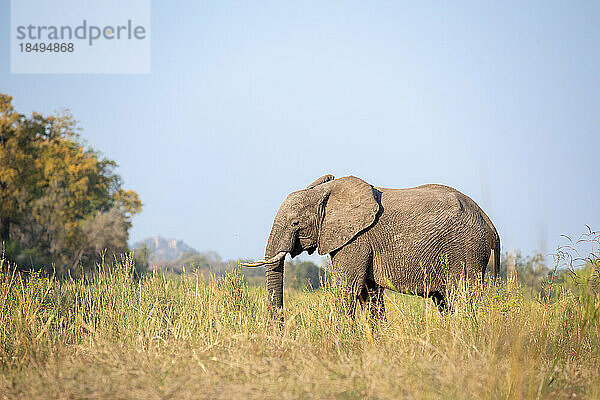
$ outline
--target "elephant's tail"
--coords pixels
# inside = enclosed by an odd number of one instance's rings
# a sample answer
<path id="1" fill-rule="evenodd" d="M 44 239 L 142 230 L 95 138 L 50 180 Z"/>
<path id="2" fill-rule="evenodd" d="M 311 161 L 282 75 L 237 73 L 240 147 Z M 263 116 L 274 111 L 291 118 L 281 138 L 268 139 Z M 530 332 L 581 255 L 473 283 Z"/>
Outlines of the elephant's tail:
<path id="1" fill-rule="evenodd" d="M 491 221 L 488 216 L 484 213 L 482 213 L 484 217 L 485 221 L 489 228 L 489 231 L 487 241 L 491 252 L 493 252 L 493 263 L 494 261 L 493 270 L 493 274 L 494 282 L 496 282 L 499 276 L 500 270 L 500 251 L 501 247 L 499 234 Z"/>
<path id="2" fill-rule="evenodd" d="M 495 234 L 494 255 L 494 268 L 493 270 L 494 282 L 497 282 L 500 272 L 500 239 L 498 234 L 495 230 L 495 227 L 494 229 Z"/>

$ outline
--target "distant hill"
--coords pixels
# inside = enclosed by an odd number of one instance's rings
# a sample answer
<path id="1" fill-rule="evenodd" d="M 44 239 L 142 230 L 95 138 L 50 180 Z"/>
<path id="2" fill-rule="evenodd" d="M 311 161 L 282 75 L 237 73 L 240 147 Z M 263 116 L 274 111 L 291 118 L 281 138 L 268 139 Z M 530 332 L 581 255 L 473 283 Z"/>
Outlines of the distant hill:
<path id="1" fill-rule="evenodd" d="M 150 252 L 149 259 L 149 264 L 164 263 L 168 263 L 173 262 L 181 258 L 185 253 L 198 253 L 198 251 L 183 242 L 184 241 L 173 239 L 166 239 L 160 236 L 146 238 L 134 244 L 134 249 L 142 248 L 145 245 Z"/>

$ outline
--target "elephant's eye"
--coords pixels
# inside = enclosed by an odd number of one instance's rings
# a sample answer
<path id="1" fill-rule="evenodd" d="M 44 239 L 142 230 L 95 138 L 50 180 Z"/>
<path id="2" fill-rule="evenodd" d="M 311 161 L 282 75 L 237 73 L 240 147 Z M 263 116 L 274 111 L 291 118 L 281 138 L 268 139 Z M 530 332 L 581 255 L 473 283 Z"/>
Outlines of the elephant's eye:
<path id="1" fill-rule="evenodd" d="M 297 226 L 299 225 L 299 221 L 297 220 L 292 220 L 291 225 L 292 226 Z"/>

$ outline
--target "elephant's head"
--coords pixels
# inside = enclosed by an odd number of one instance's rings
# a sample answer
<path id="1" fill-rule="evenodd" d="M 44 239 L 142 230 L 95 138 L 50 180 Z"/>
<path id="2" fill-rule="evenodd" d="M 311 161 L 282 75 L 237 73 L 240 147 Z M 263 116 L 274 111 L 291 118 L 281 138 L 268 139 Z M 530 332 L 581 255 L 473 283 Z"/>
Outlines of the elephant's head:
<path id="1" fill-rule="evenodd" d="M 325 175 L 314 182 L 305 189 L 291 193 L 282 204 L 275 218 L 267 244 L 264 259 L 255 263 L 245 263 L 241 265 L 252 267 L 265 265 L 266 273 L 267 289 L 273 306 L 283 307 L 283 272 L 285 255 L 289 253 L 293 257 L 305 251 L 311 254 L 318 248 L 318 253 L 322 255 L 336 251 L 355 237 L 358 233 L 367 228 L 375 221 L 379 208 L 372 186 L 358 178 L 352 176 L 336 179 L 331 175 Z"/>

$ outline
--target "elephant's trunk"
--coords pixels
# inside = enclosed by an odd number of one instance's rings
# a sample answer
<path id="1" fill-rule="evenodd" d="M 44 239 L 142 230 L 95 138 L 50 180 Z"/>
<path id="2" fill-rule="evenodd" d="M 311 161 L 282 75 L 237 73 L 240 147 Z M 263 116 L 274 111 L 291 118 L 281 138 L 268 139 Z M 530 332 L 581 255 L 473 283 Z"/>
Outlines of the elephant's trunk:
<path id="1" fill-rule="evenodd" d="M 277 259 L 277 263 L 266 264 L 266 283 L 268 295 L 272 310 L 279 309 L 283 307 L 283 276 L 285 255 L 288 251 L 277 251 L 279 250 L 277 241 L 273 232 L 272 231 L 267 244 L 265 255 L 265 260 L 273 260 Z M 279 257 L 282 253 L 284 257 Z"/>
<path id="2" fill-rule="evenodd" d="M 272 267 L 267 266 L 266 273 L 266 280 L 267 290 L 272 310 L 280 309 L 283 305 L 283 280 L 284 262 L 283 258 L 279 263 Z"/>

